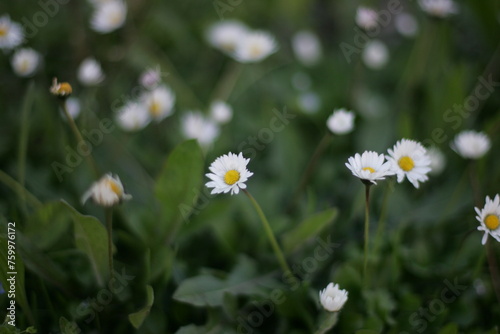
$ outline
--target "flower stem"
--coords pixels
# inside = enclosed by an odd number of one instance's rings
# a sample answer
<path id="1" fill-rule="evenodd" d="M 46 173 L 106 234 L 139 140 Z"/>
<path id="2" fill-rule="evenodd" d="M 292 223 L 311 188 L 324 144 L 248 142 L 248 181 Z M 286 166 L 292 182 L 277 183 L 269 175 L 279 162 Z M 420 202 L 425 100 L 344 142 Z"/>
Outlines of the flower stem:
<path id="1" fill-rule="evenodd" d="M 107 229 L 108 235 L 108 259 L 109 263 L 110 279 L 114 278 L 113 254 L 112 233 L 112 223 L 113 209 L 111 208 L 105 208 L 106 222 Z"/>
<path id="2" fill-rule="evenodd" d="M 291 272 L 291 271 L 280 248 L 272 230 L 268 221 L 265 215 L 260 206 L 250 193 L 244 189 L 243 191 L 249 198 L 257 212 L 259 216 L 264 227 L 265 231 L 277 258 L 284 272 Z"/>
<path id="3" fill-rule="evenodd" d="M 212 101 L 215 100 L 220 99 L 224 101 L 228 100 L 232 92 L 243 69 L 243 65 L 238 62 L 232 62 L 228 65 L 227 69 L 215 87 L 211 97 Z"/>
<path id="4" fill-rule="evenodd" d="M 365 187 L 365 212 L 364 235 L 364 259 L 363 274 L 365 281 L 365 287 L 367 282 L 369 282 L 368 277 L 367 265 L 368 263 L 369 238 L 369 202 L 370 190 L 371 184 L 366 184 Z"/>

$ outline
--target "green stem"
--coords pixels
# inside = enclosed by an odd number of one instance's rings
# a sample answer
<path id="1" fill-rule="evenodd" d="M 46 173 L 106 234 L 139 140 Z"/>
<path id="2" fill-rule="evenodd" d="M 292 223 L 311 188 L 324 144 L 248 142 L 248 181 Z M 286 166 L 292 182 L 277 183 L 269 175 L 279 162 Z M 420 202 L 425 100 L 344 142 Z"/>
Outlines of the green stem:
<path id="1" fill-rule="evenodd" d="M 105 211 L 106 219 L 106 223 L 108 235 L 108 255 L 109 265 L 110 277 L 111 281 L 114 277 L 113 254 L 112 231 L 112 221 L 113 209 L 111 208 L 106 208 Z"/>
<path id="2" fill-rule="evenodd" d="M 373 253 L 378 255 L 378 251 L 381 246 L 382 238 L 383 234 L 385 230 L 386 221 L 387 217 L 388 201 L 390 193 L 393 191 L 393 181 L 389 180 L 387 184 L 382 202 L 382 206 L 379 219 L 377 226 L 376 236 L 375 238 L 374 249 Z"/>
<path id="3" fill-rule="evenodd" d="M 20 137 L 18 151 L 18 176 L 19 184 L 24 187 L 25 183 L 26 157 L 28 140 L 29 126 L 28 115 L 31 109 L 33 104 L 34 90 L 34 81 L 31 81 L 26 92 L 22 109 L 21 114 L 21 124 Z M 26 201 L 24 193 L 20 195 L 23 208 L 25 209 Z"/>
<path id="4" fill-rule="evenodd" d="M 219 99 L 224 100 L 222 101 L 227 101 L 231 94 L 242 71 L 243 67 L 241 63 L 233 61 L 228 66 L 228 68 L 216 86 L 211 97 L 213 101 Z"/>
<path id="5" fill-rule="evenodd" d="M 367 269 L 368 263 L 369 238 L 369 200 L 370 190 L 371 184 L 365 184 L 365 212 L 364 235 L 364 259 L 363 274 L 365 281 L 365 287 L 367 282 L 369 282 Z"/>
<path id="6" fill-rule="evenodd" d="M 16 193 L 21 198 L 25 198 L 34 208 L 38 208 L 42 206 L 42 203 L 23 186 L 14 179 L 4 172 L 5 171 L 0 170 L 0 182 L 4 184 Z"/>
<path id="7" fill-rule="evenodd" d="M 265 215 L 260 206 L 250 193 L 244 189 L 243 191 L 249 198 L 257 212 L 260 218 L 268 238 L 274 251 L 277 258 L 284 272 L 291 272 L 291 271 L 280 248 L 276 239 L 269 223 Z"/>

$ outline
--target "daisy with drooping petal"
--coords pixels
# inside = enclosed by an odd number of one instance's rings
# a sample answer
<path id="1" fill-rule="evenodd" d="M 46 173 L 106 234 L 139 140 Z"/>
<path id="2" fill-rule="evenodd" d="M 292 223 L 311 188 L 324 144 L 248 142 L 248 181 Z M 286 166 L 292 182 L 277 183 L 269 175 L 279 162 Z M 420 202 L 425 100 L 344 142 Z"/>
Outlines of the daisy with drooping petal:
<path id="1" fill-rule="evenodd" d="M 426 150 L 419 142 L 407 139 L 402 139 L 396 143 L 392 149 L 388 149 L 389 156 L 387 156 L 388 161 L 392 164 L 392 169 L 396 174 L 398 183 L 401 183 L 405 177 L 417 188 L 419 188 L 419 182 L 423 182 L 428 180 L 427 174 L 431 170 L 430 166 L 431 162 Z"/>
<path id="2" fill-rule="evenodd" d="M 355 116 L 353 112 L 347 110 L 342 108 L 343 109 L 338 109 L 334 110 L 333 114 L 327 119 L 327 126 L 331 132 L 340 135 L 347 134 L 353 130 L 354 120 Z"/>
<path id="3" fill-rule="evenodd" d="M 389 162 L 385 162 L 385 158 L 383 154 L 379 154 L 376 152 L 370 151 L 366 151 L 361 155 L 357 152 L 354 157 L 350 157 L 345 165 L 351 171 L 353 175 L 361 179 L 363 183 L 368 184 L 376 184 L 376 180 L 383 180 L 387 176 L 395 174 L 391 169 L 391 165 Z"/>
<path id="4" fill-rule="evenodd" d="M 298 60 L 307 66 L 311 66 L 315 64 L 320 60 L 322 53 L 322 49 L 321 44 L 317 35 L 310 31 L 300 31 L 293 36 L 292 43 L 292 47 L 295 55 Z"/>
<path id="5" fill-rule="evenodd" d="M 24 34 L 22 26 L 18 23 L 11 21 L 9 15 L 5 15 L 0 18 L 0 49 L 9 50 L 14 48 L 18 46 L 23 42 L 24 38 Z"/>
<path id="6" fill-rule="evenodd" d="M 21 77 L 28 77 L 34 74 L 38 67 L 40 63 L 41 56 L 38 52 L 30 48 L 24 48 L 16 51 L 13 56 L 11 61 L 13 69 L 16 74 Z"/>
<path id="7" fill-rule="evenodd" d="M 489 137 L 485 133 L 469 130 L 463 131 L 456 136 L 451 144 L 451 148 L 457 153 L 464 158 L 471 159 L 478 159 L 482 157 L 490 150 L 491 144 Z"/>
<path id="8" fill-rule="evenodd" d="M 338 284 L 332 282 L 327 285 L 327 287 L 319 292 L 319 298 L 320 302 L 324 309 L 330 312 L 339 312 L 346 302 L 348 298 L 348 292 L 345 290 L 339 288 Z"/>
<path id="9" fill-rule="evenodd" d="M 197 139 L 200 145 L 205 148 L 209 147 L 215 140 L 218 136 L 220 131 L 218 126 L 215 122 L 211 120 L 206 118 L 200 111 L 189 111 L 184 114 L 182 118 L 182 131 L 184 135 L 187 139 Z"/>
<path id="10" fill-rule="evenodd" d="M 419 0 L 419 4 L 422 9 L 430 15 L 435 17 L 444 18 L 454 14 L 458 13 L 458 8 L 454 1 L 450 0 Z"/>
<path id="11" fill-rule="evenodd" d="M 236 46 L 239 42 L 247 33 L 248 29 L 245 25 L 238 21 L 234 20 L 227 20 L 215 24 L 211 26 L 208 30 L 206 37 L 210 45 L 228 54 L 232 54 L 235 50 Z"/>
<path id="12" fill-rule="evenodd" d="M 377 19 L 378 21 L 378 15 L 376 11 L 370 8 L 362 6 L 358 6 L 356 14 L 355 19 L 356 24 L 360 27 L 366 30 L 369 30 L 376 27 L 378 24 Z"/>
<path id="13" fill-rule="evenodd" d="M 277 44 L 274 37 L 270 34 L 266 32 L 262 31 L 254 31 L 246 34 L 239 40 L 236 46 L 234 53 L 234 58 L 240 62 L 244 63 L 248 63 L 257 62 L 262 60 L 278 50 Z"/>
<path id="14" fill-rule="evenodd" d="M 101 33 L 108 33 L 113 31 L 121 27 L 124 23 L 126 18 L 127 10 L 126 4 L 121 0 L 114 0 L 105 2 L 97 6 L 91 20 L 91 26 L 94 31 Z"/>
<path id="15" fill-rule="evenodd" d="M 99 180 L 97 182 L 93 183 L 89 190 L 82 196 L 82 205 L 90 198 L 97 204 L 101 206 L 108 207 L 112 206 L 119 203 L 124 200 L 128 200 L 132 198 L 132 196 L 125 193 L 124 188 L 118 176 L 108 173 Z"/>
<path id="16" fill-rule="evenodd" d="M 246 169 L 247 165 L 250 159 L 245 159 L 241 153 L 237 155 L 233 153 L 228 153 L 230 154 L 219 157 L 213 162 L 209 168 L 211 172 L 205 175 L 211 180 L 205 184 L 209 188 L 213 188 L 210 194 L 226 193 L 231 192 L 231 195 L 238 194 L 240 189 L 246 189 L 246 185 L 245 182 L 254 174 Z"/>
<path id="17" fill-rule="evenodd" d="M 485 205 L 483 209 L 481 210 L 475 206 L 475 210 L 477 214 L 476 218 L 480 223 L 477 229 L 485 232 L 482 241 L 483 246 L 486 243 L 488 235 L 490 235 L 500 242 L 500 197 L 498 193 L 492 201 L 487 195 Z"/>
<path id="18" fill-rule="evenodd" d="M 80 64 L 77 75 L 78 79 L 83 85 L 90 86 L 96 85 L 103 81 L 105 77 L 102 71 L 101 64 L 93 58 L 87 58 Z"/>
<path id="19" fill-rule="evenodd" d="M 53 78 L 53 82 L 51 87 L 50 88 L 50 92 L 54 95 L 64 100 L 68 98 L 72 93 L 72 87 L 68 82 L 64 82 L 58 83 L 57 78 Z"/>
<path id="20" fill-rule="evenodd" d="M 148 111 L 152 119 L 158 122 L 169 116 L 173 113 L 173 107 L 175 103 L 175 95 L 171 89 L 165 85 L 162 85 L 155 88 L 151 91 L 145 92 L 142 97 L 142 100 Z"/>
<path id="21" fill-rule="evenodd" d="M 129 101 L 120 109 L 116 117 L 116 121 L 123 130 L 128 131 L 137 131 L 142 129 L 148 125 L 151 119 L 145 107 L 139 103 L 133 101 Z"/>
<path id="22" fill-rule="evenodd" d="M 233 113 L 231 106 L 225 102 L 221 100 L 216 100 L 211 103 L 210 108 L 210 116 L 213 120 L 219 124 L 223 124 L 227 123 L 231 120 Z"/>

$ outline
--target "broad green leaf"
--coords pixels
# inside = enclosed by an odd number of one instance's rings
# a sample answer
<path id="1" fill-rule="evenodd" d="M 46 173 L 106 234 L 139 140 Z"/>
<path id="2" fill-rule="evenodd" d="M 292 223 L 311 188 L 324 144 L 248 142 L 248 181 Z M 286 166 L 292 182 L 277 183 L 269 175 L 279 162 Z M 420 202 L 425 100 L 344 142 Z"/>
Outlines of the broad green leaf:
<path id="1" fill-rule="evenodd" d="M 134 313 L 130 314 L 129 315 L 128 317 L 131 324 L 137 329 L 141 326 L 146 317 L 147 317 L 154 302 L 154 293 L 153 289 L 150 285 L 146 285 L 146 295 L 147 293 L 146 301 L 146 305 L 140 310 Z"/>
<path id="2" fill-rule="evenodd" d="M 32 216 L 28 218 L 24 231 L 25 236 L 31 240 L 37 247 L 43 250 L 50 248 L 66 232 L 70 225 L 71 219 L 67 209 L 63 207 L 59 201 L 55 202 L 44 203 L 42 207 L 37 210 Z"/>
<path id="3" fill-rule="evenodd" d="M 59 321 L 59 325 L 61 333 L 64 334 L 69 334 L 80 333 L 81 331 L 78 327 L 76 323 L 70 321 L 64 317 L 60 317 Z"/>
<path id="4" fill-rule="evenodd" d="M 438 334 L 457 334 L 458 332 L 458 328 L 457 324 L 453 323 L 449 323 L 438 332 Z"/>
<path id="5" fill-rule="evenodd" d="M 326 312 L 321 318 L 319 327 L 315 334 L 324 334 L 334 327 L 338 320 L 338 312 Z"/>
<path id="6" fill-rule="evenodd" d="M 317 235 L 336 218 L 338 211 L 335 207 L 316 214 L 306 219 L 293 229 L 285 234 L 283 238 L 283 243 L 285 252 L 289 253 L 293 251 L 302 245 L 307 241 Z"/>

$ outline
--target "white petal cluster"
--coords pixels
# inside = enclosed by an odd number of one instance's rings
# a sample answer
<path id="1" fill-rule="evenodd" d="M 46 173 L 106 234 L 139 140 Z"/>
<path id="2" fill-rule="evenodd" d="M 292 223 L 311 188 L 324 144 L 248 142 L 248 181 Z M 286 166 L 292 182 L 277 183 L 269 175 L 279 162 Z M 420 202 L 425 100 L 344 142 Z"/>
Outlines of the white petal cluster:
<path id="1" fill-rule="evenodd" d="M 215 140 L 219 136 L 220 130 L 218 125 L 214 121 L 210 119 L 205 117 L 201 111 L 187 111 L 182 117 L 182 122 L 181 127 L 184 137 L 188 139 L 197 139 L 200 145 L 205 148 L 209 147 Z"/>
<path id="2" fill-rule="evenodd" d="M 487 240 L 489 234 L 498 241 L 500 242 L 500 197 L 497 193 L 495 197 L 492 201 L 487 195 L 485 206 L 481 209 L 474 207 L 477 214 L 476 218 L 480 223 L 477 229 L 485 232 L 482 241 L 483 246 Z"/>
<path id="3" fill-rule="evenodd" d="M 93 58 L 87 58 L 79 65 L 77 76 L 79 81 L 84 85 L 88 86 L 92 86 L 96 85 L 100 83 L 104 80 L 105 76 L 102 70 L 100 63 Z"/>
<path id="4" fill-rule="evenodd" d="M 8 15 L 3 15 L 0 19 L 0 49 L 9 50 L 13 49 L 21 44 L 24 40 L 24 32 L 22 26 L 18 23 L 12 21 Z"/>
<path id="5" fill-rule="evenodd" d="M 362 55 L 362 59 L 365 65 L 369 68 L 374 70 L 378 70 L 384 67 L 387 63 L 389 59 L 389 51 L 386 45 L 382 41 L 378 40 L 372 40 L 367 42 L 363 50 Z"/>
<path id="6" fill-rule="evenodd" d="M 369 30 L 376 27 L 378 24 L 378 15 L 376 11 L 370 8 L 362 6 L 360 6 L 357 10 L 355 18 L 355 21 L 358 26 L 366 30 Z"/>
<path id="7" fill-rule="evenodd" d="M 33 75 L 36 71 L 39 66 L 41 59 L 41 55 L 36 51 L 30 48 L 23 48 L 16 51 L 13 56 L 11 62 L 14 71 L 18 76 L 23 77 L 28 77 Z"/>
<path id="8" fill-rule="evenodd" d="M 210 116 L 213 120 L 219 124 L 225 124 L 229 122 L 232 118 L 233 114 L 233 111 L 230 105 L 225 102 L 221 100 L 216 100 L 211 103 L 210 108 Z"/>
<path id="9" fill-rule="evenodd" d="M 91 28 L 95 31 L 101 33 L 109 33 L 123 26 L 125 22 L 126 17 L 127 13 L 127 7 L 124 1 L 120 0 L 114 0 L 110 1 L 100 1 L 96 2 L 95 10 L 91 19 Z"/>
<path id="10" fill-rule="evenodd" d="M 167 85 L 161 85 L 149 91 L 145 91 L 141 99 L 142 102 L 146 107 L 151 118 L 157 122 L 162 120 L 169 116 L 173 114 L 173 107 L 175 103 L 176 98 L 174 93 Z"/>
<path id="11" fill-rule="evenodd" d="M 345 109 L 336 109 L 333 113 L 327 120 L 327 126 L 330 131 L 335 134 L 340 135 L 346 134 L 352 131 L 354 126 L 354 120 L 355 116 L 353 112 Z"/>
<path id="12" fill-rule="evenodd" d="M 161 70 L 159 66 L 154 67 L 156 68 L 150 68 L 146 70 L 140 75 L 139 79 L 139 83 L 145 88 L 151 90 L 157 87 L 161 82 Z"/>
<path id="13" fill-rule="evenodd" d="M 125 193 L 124 188 L 118 176 L 108 173 L 99 180 L 97 182 L 93 183 L 89 190 L 82 196 L 82 202 L 83 204 L 90 198 L 97 204 L 101 206 L 108 207 L 115 205 L 119 203 L 124 200 L 128 200 L 132 198 L 132 196 Z"/>
<path id="14" fill-rule="evenodd" d="M 339 288 L 338 284 L 332 282 L 327 285 L 327 287 L 319 292 L 319 298 L 320 302 L 324 309 L 330 312 L 336 312 L 340 311 L 348 299 L 348 292 L 345 290 Z"/>
<path id="15" fill-rule="evenodd" d="M 136 131 L 140 130 L 144 128 L 150 123 L 151 119 L 148 113 L 146 108 L 139 103 L 134 101 L 129 101 L 119 110 L 116 116 L 116 120 L 118 124 L 123 130 L 128 131 Z"/>
<path id="16" fill-rule="evenodd" d="M 376 152 L 370 151 L 366 151 L 361 154 L 356 153 L 354 157 L 350 157 L 345 165 L 351 171 L 353 175 L 361 179 L 364 183 L 369 184 L 376 184 L 376 181 L 385 179 L 386 176 L 393 175 L 394 173 L 391 168 L 391 163 L 385 161 L 385 158 L 383 154 L 379 154 Z"/>
<path id="17" fill-rule="evenodd" d="M 307 66 L 311 66 L 316 64 L 320 59 L 322 55 L 322 47 L 319 39 L 317 35 L 310 31 L 305 30 L 297 33 L 293 36 L 292 41 L 292 47 L 295 55 L 298 60 Z"/>
<path id="18" fill-rule="evenodd" d="M 467 130 L 460 133 L 456 136 L 451 144 L 451 148 L 457 153 L 464 158 L 469 159 L 478 159 L 482 157 L 490 150 L 491 144 L 489 137 L 485 133 Z"/>
<path id="19" fill-rule="evenodd" d="M 430 15 L 440 18 L 445 18 L 451 15 L 458 13 L 458 8 L 454 1 L 450 0 L 419 0 L 419 4 L 423 11 L 424 11 Z"/>
<path id="20" fill-rule="evenodd" d="M 237 155 L 233 153 L 229 153 L 229 154 L 218 157 L 211 165 L 208 169 L 212 172 L 205 175 L 212 181 L 206 182 L 206 187 L 213 188 L 211 194 L 227 193 L 231 191 L 231 195 L 238 194 L 240 189 L 246 189 L 246 185 L 245 183 L 253 174 L 252 172 L 248 171 L 246 167 L 250 160 L 251 159 L 245 159 L 241 153 Z"/>

